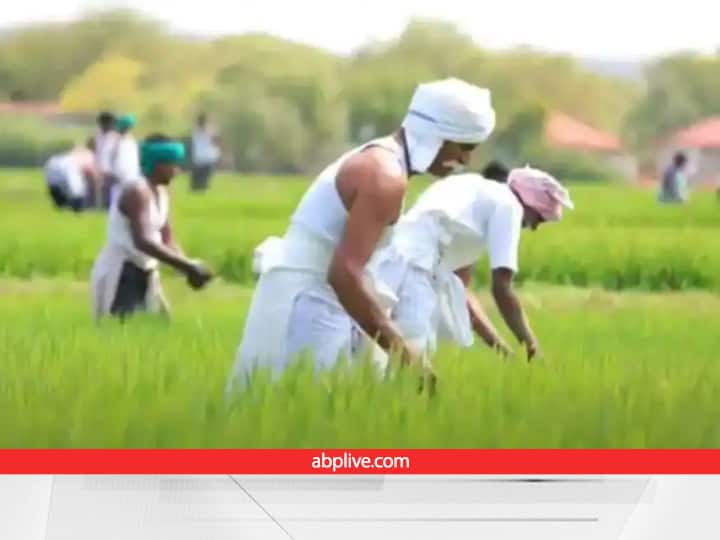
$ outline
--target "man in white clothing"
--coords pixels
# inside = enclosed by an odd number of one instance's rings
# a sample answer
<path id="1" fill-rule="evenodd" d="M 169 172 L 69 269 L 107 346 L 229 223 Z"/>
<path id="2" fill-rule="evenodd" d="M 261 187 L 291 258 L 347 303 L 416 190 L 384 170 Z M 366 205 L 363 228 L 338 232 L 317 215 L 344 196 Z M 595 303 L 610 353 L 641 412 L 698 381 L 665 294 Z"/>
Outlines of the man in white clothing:
<path id="1" fill-rule="evenodd" d="M 405 364 L 421 359 L 417 352 L 403 337 L 398 327 L 387 315 L 381 300 L 382 294 L 367 277 L 366 266 L 402 212 L 409 177 L 427 172 L 437 177 L 443 177 L 466 165 L 475 146 L 487 138 L 494 128 L 495 118 L 489 91 L 456 79 L 447 79 L 418 85 L 401 128 L 393 134 L 370 142 L 345 154 L 323 171 L 308 190 L 294 213 L 284 238 L 269 239 L 259 247 L 256 263 L 261 275 L 251 304 L 231 380 L 245 379 L 254 368 L 271 368 L 276 375 L 301 353 L 309 352 L 317 369 L 332 367 L 339 358 L 356 355 L 363 336 L 370 336 L 383 351 L 397 352 Z"/>
<path id="2" fill-rule="evenodd" d="M 132 131 L 136 124 L 136 119 L 134 115 L 126 114 L 117 118 L 115 125 L 118 135 L 118 139 L 115 148 L 112 164 L 112 172 L 113 184 L 111 190 L 111 205 L 113 200 L 114 201 L 122 186 L 130 182 L 134 182 L 138 180 L 142 177 L 139 146 Z"/>
<path id="3" fill-rule="evenodd" d="M 207 122 L 207 116 L 204 114 L 200 114 L 192 134 L 192 149 L 191 156 L 192 160 L 191 183 L 191 189 L 194 191 L 206 191 L 209 187 L 210 179 L 220 155 L 219 149 L 217 144 L 218 140 Z"/>
<path id="4" fill-rule="evenodd" d="M 90 201 L 88 196 L 91 192 L 91 187 L 99 183 L 100 174 L 97 170 L 93 153 L 91 149 L 94 144 L 91 138 L 85 146 L 79 146 L 68 152 L 52 156 L 45 165 L 45 175 L 48 186 L 49 193 L 54 203 L 57 208 L 70 208 L 76 212 L 80 212 L 87 208 Z"/>
<path id="5" fill-rule="evenodd" d="M 94 146 L 96 162 L 96 166 L 100 174 L 99 181 L 95 184 L 92 198 L 94 205 L 100 208 L 109 208 L 110 202 L 110 194 L 113 182 L 113 173 L 112 168 L 113 162 L 113 158 L 118 139 L 118 134 L 115 130 L 115 116 L 109 112 L 101 112 L 97 119 L 98 128 L 95 137 Z"/>
<path id="6" fill-rule="evenodd" d="M 133 130 L 136 124 L 136 119 L 134 115 L 126 114 L 119 117 L 116 121 L 116 128 L 119 138 L 116 147 L 113 162 L 112 169 L 116 182 L 123 183 L 136 180 L 142 176 L 140 161 L 139 147 L 132 130 Z"/>
<path id="7" fill-rule="evenodd" d="M 391 316 L 406 339 L 420 349 L 429 357 L 436 348 L 438 337 L 447 337 L 465 347 L 473 343 L 473 330 L 490 346 L 505 354 L 510 354 L 510 348 L 502 339 L 472 292 L 471 277 L 473 267 L 486 251 L 492 273 L 491 284 L 492 295 L 507 325 L 526 350 L 529 360 L 538 354 L 538 344 L 512 286 L 513 278 L 518 270 L 518 253 L 521 229 L 528 228 L 534 230 L 544 222 L 560 221 L 564 207 L 573 208 L 568 192 L 550 174 L 528 167 L 511 170 L 506 184 L 473 173 L 456 175 L 430 186 L 398 224 L 392 244 L 377 256 L 372 269 L 376 279 L 392 290 L 396 297 Z"/>
<path id="8" fill-rule="evenodd" d="M 492 273 L 492 294 L 503 318 L 514 335 L 525 348 L 529 360 L 538 354 L 538 343 L 512 287 L 513 278 L 518 270 L 518 252 L 521 228 L 535 229 L 543 223 L 561 220 L 563 207 L 573 208 L 568 192 L 548 173 L 527 167 L 510 171 L 507 185 L 472 174 L 456 175 L 430 186 L 398 224 L 392 244 L 378 255 L 372 270 L 376 278 L 396 294 L 396 303 L 391 309 L 391 316 L 401 329 L 405 338 L 430 356 L 436 350 L 438 337 L 446 337 L 465 347 L 473 343 L 472 330 L 487 344 L 507 356 L 511 351 L 492 324 L 471 289 L 472 266 L 487 252 Z"/>

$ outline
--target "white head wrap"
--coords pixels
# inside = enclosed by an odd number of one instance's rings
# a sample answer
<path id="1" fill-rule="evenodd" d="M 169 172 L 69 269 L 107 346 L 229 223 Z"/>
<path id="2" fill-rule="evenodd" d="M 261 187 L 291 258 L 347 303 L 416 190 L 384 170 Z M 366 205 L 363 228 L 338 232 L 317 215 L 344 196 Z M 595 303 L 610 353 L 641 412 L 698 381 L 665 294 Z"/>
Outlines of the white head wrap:
<path id="1" fill-rule="evenodd" d="M 474 144 L 480 143 L 488 137 L 495 127 L 495 112 L 491 103 L 491 91 L 454 78 L 441 80 L 420 84 L 414 94 L 407 115 L 402 124 L 406 136 L 412 169 L 417 172 L 425 172 L 434 160 L 444 141 Z"/>

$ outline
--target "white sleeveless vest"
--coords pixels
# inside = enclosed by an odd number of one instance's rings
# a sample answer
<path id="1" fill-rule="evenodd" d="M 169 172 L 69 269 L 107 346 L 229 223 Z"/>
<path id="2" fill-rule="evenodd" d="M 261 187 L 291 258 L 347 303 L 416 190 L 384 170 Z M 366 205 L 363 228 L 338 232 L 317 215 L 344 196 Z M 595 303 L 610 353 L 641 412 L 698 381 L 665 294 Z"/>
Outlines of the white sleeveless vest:
<path id="1" fill-rule="evenodd" d="M 129 220 L 119 209 L 118 202 L 120 198 L 119 193 L 109 212 L 107 232 L 107 244 L 110 249 L 123 251 L 127 259 L 140 268 L 147 270 L 157 267 L 158 261 L 138 250 L 134 245 Z M 153 202 L 150 208 L 150 222 L 152 238 L 159 242 L 163 240 L 161 232 L 167 222 L 169 213 L 169 202 L 166 188 L 159 186 L 157 192 L 157 198 L 153 197 Z M 127 185 L 122 188 L 127 189 Z"/>
<path id="2" fill-rule="evenodd" d="M 338 191 L 336 183 L 337 173 L 346 160 L 353 155 L 371 146 L 379 146 L 393 151 L 404 170 L 406 169 L 400 146 L 392 138 L 388 137 L 372 141 L 348 152 L 326 168 L 311 185 L 301 200 L 291 218 L 289 227 L 284 238 L 270 237 L 257 247 L 254 254 L 254 269 L 259 275 L 275 267 L 280 267 L 316 271 L 325 275 L 329 266 L 330 259 L 344 232 L 348 214 Z M 394 226 L 388 226 L 375 251 L 389 244 Z"/>
<path id="3" fill-rule="evenodd" d="M 255 267 L 260 276 L 245 323 L 245 327 L 232 375 L 228 385 L 228 391 L 255 367 L 271 367 L 275 370 L 282 370 L 286 365 L 288 350 L 287 343 L 288 327 L 297 297 L 304 293 L 311 294 L 341 310 L 339 301 L 327 280 L 327 273 L 332 255 L 344 232 L 348 214 L 337 191 L 336 182 L 337 172 L 348 157 L 368 147 L 376 145 L 391 148 L 396 154 L 402 150 L 394 140 L 381 139 L 366 144 L 343 155 L 321 173 L 309 188 L 292 217 L 290 226 L 283 238 L 271 237 L 261 244 L 255 251 Z M 368 286 L 375 286 L 368 274 Z"/>

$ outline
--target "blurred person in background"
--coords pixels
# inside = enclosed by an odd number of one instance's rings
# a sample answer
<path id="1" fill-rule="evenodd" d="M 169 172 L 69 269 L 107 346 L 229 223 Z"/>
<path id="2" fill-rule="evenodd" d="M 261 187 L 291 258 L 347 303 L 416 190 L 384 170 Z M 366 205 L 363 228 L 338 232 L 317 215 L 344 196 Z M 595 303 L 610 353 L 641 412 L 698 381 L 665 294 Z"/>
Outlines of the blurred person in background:
<path id="1" fill-rule="evenodd" d="M 100 185 L 101 175 L 97 167 L 94 152 L 93 154 L 94 142 L 92 138 L 83 146 L 79 146 L 68 152 L 52 156 L 47 162 L 44 168 L 45 176 L 50 196 L 55 206 L 60 209 L 69 208 L 76 212 L 81 212 L 93 204 L 92 194 L 95 187 Z"/>
<path id="2" fill-rule="evenodd" d="M 504 166 L 501 162 L 497 161 L 490 161 L 481 172 L 481 174 L 484 178 L 502 183 L 506 183 L 510 172 L 508 168 Z"/>
<path id="3" fill-rule="evenodd" d="M 111 204 L 121 187 L 127 183 L 136 181 L 142 177 L 142 173 L 140 163 L 139 146 L 133 132 L 136 122 L 135 116 L 131 114 L 124 114 L 117 118 L 115 122 L 115 128 L 118 134 L 118 138 L 112 161 L 112 179 L 113 185 L 111 191 Z"/>
<path id="4" fill-rule="evenodd" d="M 679 152 L 674 155 L 672 163 L 666 168 L 662 178 L 660 192 L 658 195 L 659 202 L 672 204 L 683 203 L 687 202 L 688 196 L 687 163 L 687 156 L 683 153 Z"/>
<path id="5" fill-rule="evenodd" d="M 316 369 L 330 369 L 342 358 L 352 358 L 365 352 L 357 348 L 365 343 L 362 336 L 369 336 L 377 348 L 398 353 L 403 363 L 416 365 L 422 357 L 406 341 L 395 323 L 387 315 L 382 303 L 382 292 L 376 289 L 365 268 L 375 252 L 388 241 L 394 225 L 402 214 L 409 178 L 418 174 L 428 173 L 436 177 L 444 177 L 467 166 L 474 148 L 488 137 L 496 125 L 490 91 L 454 78 L 420 84 L 417 88 L 402 126 L 393 134 L 369 142 L 343 155 L 321 172 L 305 194 L 292 216 L 284 238 L 268 238 L 256 251 L 256 269 L 260 275 L 249 310 L 228 389 L 238 383 L 244 386 L 255 368 L 269 368 L 278 376 L 300 353 L 310 353 Z"/>
<path id="6" fill-rule="evenodd" d="M 93 206 L 108 209 L 110 202 L 110 195 L 112 184 L 112 163 L 118 138 L 118 134 L 115 130 L 115 117 L 113 113 L 105 111 L 100 113 L 97 118 L 97 123 L 98 127 L 94 139 L 94 149 L 96 162 L 96 166 L 101 176 L 100 180 L 92 196 Z"/>
<path id="7" fill-rule="evenodd" d="M 158 267 L 160 263 L 165 263 L 185 275 L 189 285 L 196 290 L 203 287 L 212 279 L 212 273 L 201 262 L 189 259 L 176 242 L 170 220 L 170 202 L 167 187 L 178 173 L 180 164 L 185 160 L 184 145 L 163 135 L 153 135 L 144 141 L 141 148 L 143 177 L 120 185 L 118 195 L 109 212 L 106 243 L 95 261 L 91 277 L 94 315 L 96 319 L 109 315 L 124 318 L 139 310 L 169 315 L 169 306 L 162 291 Z"/>
<path id="8" fill-rule="evenodd" d="M 398 325 L 404 338 L 430 358 L 437 348 L 438 339 L 449 339 L 464 347 L 473 345 L 473 331 L 489 346 L 505 356 L 511 354 L 511 349 L 499 335 L 471 288 L 473 268 L 485 251 L 488 255 L 491 272 L 491 291 L 496 304 L 506 324 L 525 349 L 528 361 L 539 354 L 539 346 L 513 287 L 513 279 L 518 271 L 518 252 L 522 228 L 535 230 L 543 223 L 560 221 L 564 208 L 574 208 L 566 189 L 550 175 L 542 171 L 527 167 L 511 170 L 505 184 L 473 173 L 454 175 L 433 184 L 421 194 L 414 206 L 400 219 L 391 244 L 376 257 L 371 268 L 374 278 L 394 293 L 395 303 L 390 309 L 392 320 Z"/>
<path id="9" fill-rule="evenodd" d="M 191 189 L 194 191 L 203 191 L 208 190 L 213 170 L 220 157 L 220 152 L 218 144 L 218 138 L 208 124 L 206 114 L 203 113 L 198 116 L 196 125 L 193 130 L 192 137 L 191 160 L 192 158 L 191 179 Z"/>

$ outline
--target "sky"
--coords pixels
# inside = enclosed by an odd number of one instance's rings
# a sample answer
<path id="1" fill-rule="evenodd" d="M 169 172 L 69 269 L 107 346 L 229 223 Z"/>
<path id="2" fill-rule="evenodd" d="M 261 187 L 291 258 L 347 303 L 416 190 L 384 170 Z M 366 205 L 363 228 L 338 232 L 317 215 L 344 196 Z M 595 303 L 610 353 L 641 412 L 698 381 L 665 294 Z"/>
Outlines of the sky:
<path id="1" fill-rule="evenodd" d="M 352 0 L 65 0 L 21 0 L 4 3 L 0 22 L 3 26 L 75 18 L 88 9 L 107 7 L 131 7 L 166 21 L 174 30 L 210 36 L 255 31 L 261 31 L 346 54 L 371 39 L 387 39 L 396 36 L 412 17 L 435 18 L 456 23 L 464 31 L 472 35 L 479 45 L 490 48 L 504 48 L 517 45 L 528 45 L 549 51 L 570 53 L 578 56 L 617 60 L 633 60 L 644 59 L 680 50 L 693 50 L 708 53 L 720 50 L 720 3 L 716 0 L 683 0 L 672 5 L 654 0 Z"/>

